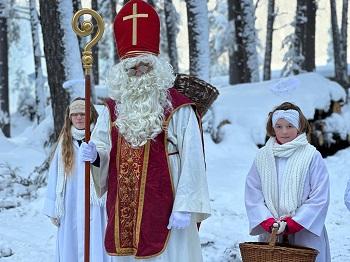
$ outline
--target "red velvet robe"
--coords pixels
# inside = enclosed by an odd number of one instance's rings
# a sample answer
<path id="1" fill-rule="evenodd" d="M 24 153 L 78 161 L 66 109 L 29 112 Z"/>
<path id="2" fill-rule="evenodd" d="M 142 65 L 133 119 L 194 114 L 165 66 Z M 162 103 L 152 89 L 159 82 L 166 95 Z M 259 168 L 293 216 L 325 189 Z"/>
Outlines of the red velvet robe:
<path id="1" fill-rule="evenodd" d="M 163 124 L 163 130 L 154 140 L 150 140 L 143 146 L 135 149 L 130 146 L 119 133 L 115 125 L 111 125 L 111 135 L 112 147 L 110 153 L 109 171 L 108 178 L 107 211 L 108 221 L 105 238 L 105 245 L 107 252 L 111 255 L 118 256 L 123 255 L 128 256 L 133 255 L 138 258 L 145 258 L 159 255 L 166 247 L 170 232 L 167 228 L 168 222 L 172 209 L 174 199 L 174 195 L 168 159 L 167 144 L 167 127 L 173 113 L 181 107 L 187 105 L 195 105 L 192 101 L 171 87 L 170 93 L 173 109 L 165 113 L 165 120 Z M 112 123 L 116 120 L 115 111 L 115 101 L 109 98 L 106 102 L 111 118 Z"/>

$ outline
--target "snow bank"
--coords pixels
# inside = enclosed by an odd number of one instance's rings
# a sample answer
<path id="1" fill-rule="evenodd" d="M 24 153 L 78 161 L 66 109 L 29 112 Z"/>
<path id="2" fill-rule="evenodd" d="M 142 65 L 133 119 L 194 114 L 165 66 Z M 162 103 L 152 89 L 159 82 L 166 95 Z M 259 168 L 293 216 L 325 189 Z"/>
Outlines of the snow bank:
<path id="1" fill-rule="evenodd" d="M 232 86 L 228 85 L 228 78 L 223 78 L 213 79 L 213 84 L 219 88 L 220 94 L 214 105 L 217 122 L 227 119 L 234 125 L 239 125 L 247 129 L 256 144 L 263 144 L 265 141 L 265 126 L 268 114 L 276 106 L 284 102 L 292 102 L 299 106 L 308 119 L 313 119 L 314 115 L 316 109 L 328 110 L 332 101 L 345 100 L 346 95 L 344 89 L 338 84 L 329 80 L 318 74 L 314 73 L 306 73 L 295 76 L 256 83 L 240 84 Z"/>

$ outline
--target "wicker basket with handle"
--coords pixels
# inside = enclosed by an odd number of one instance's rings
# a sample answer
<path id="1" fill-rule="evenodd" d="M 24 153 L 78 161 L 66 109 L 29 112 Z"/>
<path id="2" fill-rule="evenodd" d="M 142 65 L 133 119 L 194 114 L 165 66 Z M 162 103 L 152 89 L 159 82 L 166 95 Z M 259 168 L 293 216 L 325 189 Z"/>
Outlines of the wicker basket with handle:
<path id="1" fill-rule="evenodd" d="M 314 249 L 300 246 L 291 245 L 284 243 L 276 243 L 277 235 L 277 228 L 274 228 L 271 233 L 269 243 L 261 242 L 250 242 L 240 243 L 239 246 L 243 262 L 315 262 L 318 251 Z"/>
<path id="2" fill-rule="evenodd" d="M 218 90 L 213 86 L 203 80 L 196 77 L 184 74 L 177 74 L 174 86 L 178 91 L 192 100 L 196 105 L 198 112 L 203 116 L 207 111 L 219 94 Z"/>

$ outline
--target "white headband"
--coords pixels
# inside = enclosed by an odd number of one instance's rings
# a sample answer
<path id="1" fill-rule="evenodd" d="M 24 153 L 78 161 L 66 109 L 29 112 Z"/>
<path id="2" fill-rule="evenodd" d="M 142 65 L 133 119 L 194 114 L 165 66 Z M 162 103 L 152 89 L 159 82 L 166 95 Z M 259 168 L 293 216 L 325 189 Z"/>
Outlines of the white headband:
<path id="1" fill-rule="evenodd" d="M 69 116 L 70 116 L 74 113 L 85 113 L 85 101 L 83 100 L 76 100 L 72 102 L 69 107 Z"/>
<path id="2" fill-rule="evenodd" d="M 284 119 L 293 125 L 294 127 L 299 128 L 299 113 L 297 110 L 289 109 L 287 110 L 277 110 L 273 113 L 272 117 L 272 121 L 273 127 L 275 126 L 276 122 L 280 119 Z"/>

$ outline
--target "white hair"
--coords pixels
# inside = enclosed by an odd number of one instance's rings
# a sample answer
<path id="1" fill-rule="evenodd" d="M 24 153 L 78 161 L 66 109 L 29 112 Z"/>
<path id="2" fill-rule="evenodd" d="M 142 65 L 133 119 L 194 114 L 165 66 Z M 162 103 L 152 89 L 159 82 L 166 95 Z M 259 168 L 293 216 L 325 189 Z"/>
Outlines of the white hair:
<path id="1" fill-rule="evenodd" d="M 162 130 L 162 124 L 165 116 L 164 112 L 172 107 L 168 91 L 173 85 L 175 78 L 171 65 L 164 59 L 151 55 L 145 55 L 124 59 L 118 64 L 112 67 L 108 77 L 109 95 L 117 101 L 115 112 L 117 116 L 116 125 L 119 129 L 119 133 L 134 147 L 138 147 L 143 145 L 150 139 L 154 139 Z M 127 71 L 136 65 L 141 62 L 150 66 L 152 70 L 140 76 L 128 76 Z"/>

